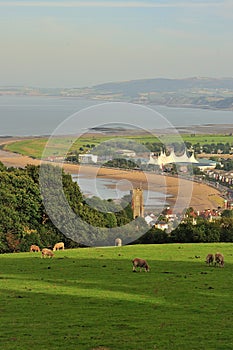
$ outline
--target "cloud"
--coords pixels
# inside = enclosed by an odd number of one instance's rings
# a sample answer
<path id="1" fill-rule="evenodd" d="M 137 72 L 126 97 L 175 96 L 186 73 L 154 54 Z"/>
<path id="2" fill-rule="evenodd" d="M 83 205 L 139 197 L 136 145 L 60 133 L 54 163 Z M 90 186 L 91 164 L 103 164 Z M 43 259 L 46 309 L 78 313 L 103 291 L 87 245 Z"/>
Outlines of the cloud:
<path id="1" fill-rule="evenodd" d="M 228 0 L 224 0 L 223 2 L 219 1 L 201 1 L 191 2 L 193 1 L 181 2 L 160 2 L 138 1 L 45 1 L 0 1 L 0 7 L 45 7 L 70 8 L 89 7 L 112 8 L 194 8 L 217 7 L 232 7 L 233 3 Z"/>

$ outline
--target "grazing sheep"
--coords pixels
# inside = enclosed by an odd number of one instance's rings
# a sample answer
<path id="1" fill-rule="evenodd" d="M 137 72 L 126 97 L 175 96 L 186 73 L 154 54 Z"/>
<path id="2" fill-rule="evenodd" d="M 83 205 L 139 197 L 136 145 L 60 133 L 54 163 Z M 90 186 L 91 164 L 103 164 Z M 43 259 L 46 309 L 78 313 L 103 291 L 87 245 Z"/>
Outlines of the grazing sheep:
<path id="1" fill-rule="evenodd" d="M 40 248 L 36 245 L 31 245 L 30 250 L 30 252 L 40 252 Z"/>
<path id="2" fill-rule="evenodd" d="M 133 266 L 133 272 L 134 272 L 138 271 L 136 269 L 138 266 L 140 273 L 143 267 L 145 270 L 145 272 L 149 272 L 149 266 L 147 262 L 146 261 L 146 260 L 140 258 L 136 258 L 132 260 Z"/>
<path id="3" fill-rule="evenodd" d="M 210 253 L 210 255 L 209 253 L 206 257 L 206 263 L 210 266 L 211 263 L 213 266 L 214 260 L 214 255 Z"/>
<path id="4" fill-rule="evenodd" d="M 115 246 L 122 246 L 122 239 L 118 238 L 116 238 L 115 241 Z"/>
<path id="5" fill-rule="evenodd" d="M 41 258 L 45 258 L 47 255 L 50 259 L 51 258 L 55 255 L 54 254 L 50 249 L 44 248 L 42 250 L 42 254 Z"/>
<path id="6" fill-rule="evenodd" d="M 218 252 L 215 254 L 215 266 L 217 265 L 221 267 L 224 267 L 224 258 L 223 254 L 222 254 Z"/>
<path id="7" fill-rule="evenodd" d="M 58 242 L 60 243 L 56 243 L 53 248 L 53 251 L 59 250 L 61 250 L 59 249 L 64 250 L 64 243 L 62 242 Z"/>

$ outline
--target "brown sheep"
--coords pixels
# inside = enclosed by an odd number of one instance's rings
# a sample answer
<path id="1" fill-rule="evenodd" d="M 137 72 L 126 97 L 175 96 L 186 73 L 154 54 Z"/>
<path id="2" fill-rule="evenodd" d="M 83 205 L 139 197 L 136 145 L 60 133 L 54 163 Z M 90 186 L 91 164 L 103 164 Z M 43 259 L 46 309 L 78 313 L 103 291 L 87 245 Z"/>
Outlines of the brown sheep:
<path id="1" fill-rule="evenodd" d="M 143 267 L 145 270 L 145 272 L 149 272 L 149 266 L 147 262 L 146 261 L 146 260 L 140 258 L 136 258 L 132 260 L 133 266 L 133 272 L 134 272 L 138 271 L 136 269 L 138 266 L 140 273 Z"/>
<path id="2" fill-rule="evenodd" d="M 54 254 L 50 249 L 44 248 L 42 250 L 42 254 L 41 258 L 45 258 L 47 255 L 50 259 L 51 258 L 55 255 Z"/>
<path id="3" fill-rule="evenodd" d="M 59 249 L 64 250 L 64 243 L 62 242 L 58 242 L 60 243 L 56 243 L 53 248 L 53 251 L 59 250 L 61 250 Z"/>
<path id="4" fill-rule="evenodd" d="M 221 267 L 224 267 L 224 258 L 223 254 L 222 254 L 218 252 L 215 254 L 215 266 L 217 265 Z"/>
<path id="5" fill-rule="evenodd" d="M 40 252 L 40 248 L 36 245 L 31 245 L 30 250 L 30 252 Z"/>
<path id="6" fill-rule="evenodd" d="M 211 263 L 213 266 L 214 260 L 214 255 L 210 253 L 210 255 L 209 253 L 206 257 L 206 263 L 210 266 Z"/>

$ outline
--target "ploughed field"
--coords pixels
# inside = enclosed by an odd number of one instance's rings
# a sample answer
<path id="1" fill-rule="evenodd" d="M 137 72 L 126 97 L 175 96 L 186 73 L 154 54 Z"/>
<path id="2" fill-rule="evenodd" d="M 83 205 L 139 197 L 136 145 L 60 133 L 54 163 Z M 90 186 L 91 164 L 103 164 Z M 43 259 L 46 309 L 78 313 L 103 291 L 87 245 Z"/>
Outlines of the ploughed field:
<path id="1" fill-rule="evenodd" d="M 142 245 L 102 248 L 83 248 L 55 252 L 55 257 L 42 259 L 40 253 L 20 253 L 0 255 L 0 299 L 0 344 L 4 350 L 70 349 L 79 350 L 137 350 L 224 349 L 233 349 L 233 334 L 232 330 L 233 318 L 233 244 L 181 244 L 159 245 Z M 219 252 L 225 255 L 225 268 L 208 266 L 205 262 L 206 254 Z M 150 272 L 133 273 L 131 260 L 136 257 L 146 259 L 150 267 Z"/>

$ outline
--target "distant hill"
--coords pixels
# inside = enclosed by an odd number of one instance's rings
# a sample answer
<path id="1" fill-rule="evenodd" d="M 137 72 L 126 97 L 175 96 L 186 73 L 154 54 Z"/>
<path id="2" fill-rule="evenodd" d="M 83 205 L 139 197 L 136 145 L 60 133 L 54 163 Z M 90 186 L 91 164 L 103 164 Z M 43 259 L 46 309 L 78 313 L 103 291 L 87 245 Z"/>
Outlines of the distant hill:
<path id="1" fill-rule="evenodd" d="M 46 88 L 24 87 L 0 87 L 0 96 L 5 94 L 12 95 L 26 95 L 33 96 L 42 95 L 51 96 L 74 97 L 97 100 L 105 102 L 120 101 L 144 104 L 153 104 L 177 107 L 189 107 L 206 108 L 226 110 L 233 110 L 233 78 L 212 78 L 190 77 L 192 78 L 177 79 L 157 78 L 105 83 L 90 87 L 76 88 Z"/>
<path id="2" fill-rule="evenodd" d="M 219 79 L 215 78 L 194 78 L 178 79 L 168 79 L 162 78 L 137 80 L 100 84 L 92 87 L 90 93 L 90 97 L 96 96 L 94 98 L 105 100 L 121 100 L 145 104 L 157 104 L 171 106 L 196 107 L 201 108 L 226 109 L 233 110 L 233 78 L 223 78 Z"/>
<path id="3" fill-rule="evenodd" d="M 137 80 L 118 82 L 106 83 L 97 85 L 93 87 L 93 89 L 100 90 L 108 92 L 117 93 L 121 93 L 129 95 L 133 97 L 140 93 L 157 92 L 172 92 L 181 90 L 194 89 L 224 89 L 233 91 L 233 78 L 224 78 L 220 79 L 210 78 L 200 78 L 192 77 L 194 78 L 178 79 L 167 79 L 163 78 L 147 79 Z"/>

